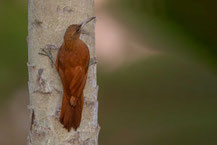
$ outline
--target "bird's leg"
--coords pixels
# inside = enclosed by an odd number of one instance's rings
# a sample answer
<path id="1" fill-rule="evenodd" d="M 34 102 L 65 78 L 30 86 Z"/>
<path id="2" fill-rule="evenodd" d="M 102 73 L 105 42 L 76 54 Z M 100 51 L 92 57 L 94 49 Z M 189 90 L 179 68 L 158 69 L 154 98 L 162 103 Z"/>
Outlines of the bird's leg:
<path id="1" fill-rule="evenodd" d="M 52 67 L 55 66 L 54 59 L 52 54 L 50 50 L 45 50 L 45 48 L 41 48 L 41 51 L 43 52 L 40 52 L 37 54 L 46 56 L 50 59 Z"/>
<path id="2" fill-rule="evenodd" d="M 51 67 L 54 67 L 55 65 L 55 61 L 51 51 L 51 49 L 55 48 L 55 49 L 57 48 L 53 45 L 46 45 L 46 47 L 45 48 L 41 48 L 41 52 L 37 53 L 40 55 L 46 56 L 50 59 L 51 63 Z"/>
<path id="3" fill-rule="evenodd" d="M 90 66 L 94 64 L 98 64 L 97 63 L 96 57 L 92 58 L 91 58 L 89 63 L 89 67 Z"/>

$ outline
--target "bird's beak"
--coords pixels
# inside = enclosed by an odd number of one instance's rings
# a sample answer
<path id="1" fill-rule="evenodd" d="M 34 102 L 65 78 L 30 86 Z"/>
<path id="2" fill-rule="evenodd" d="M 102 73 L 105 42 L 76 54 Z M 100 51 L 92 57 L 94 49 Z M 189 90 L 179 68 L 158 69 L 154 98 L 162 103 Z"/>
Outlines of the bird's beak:
<path id="1" fill-rule="evenodd" d="M 95 17 L 90 17 L 92 18 L 88 18 L 81 23 L 80 26 L 80 31 L 83 29 L 86 24 L 95 19 L 97 18 Z"/>

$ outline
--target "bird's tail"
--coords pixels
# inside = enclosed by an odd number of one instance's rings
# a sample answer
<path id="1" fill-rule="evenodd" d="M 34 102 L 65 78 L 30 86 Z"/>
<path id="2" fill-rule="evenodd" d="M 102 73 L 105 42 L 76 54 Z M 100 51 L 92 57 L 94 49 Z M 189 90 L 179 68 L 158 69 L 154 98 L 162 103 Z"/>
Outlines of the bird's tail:
<path id="1" fill-rule="evenodd" d="M 61 110 L 60 121 L 68 131 L 70 131 L 72 127 L 73 127 L 76 131 L 79 126 L 81 121 L 82 114 L 83 102 L 83 95 L 82 93 L 81 97 L 79 97 L 77 101 L 75 106 L 71 106 L 69 101 L 67 100 L 66 96 L 63 96 L 62 106 Z"/>

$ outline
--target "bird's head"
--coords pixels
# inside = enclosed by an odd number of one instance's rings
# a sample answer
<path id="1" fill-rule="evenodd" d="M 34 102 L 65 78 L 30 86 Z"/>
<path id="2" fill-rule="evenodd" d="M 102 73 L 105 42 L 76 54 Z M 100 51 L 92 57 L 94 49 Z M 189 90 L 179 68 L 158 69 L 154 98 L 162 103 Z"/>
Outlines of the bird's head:
<path id="1" fill-rule="evenodd" d="M 86 24 L 95 19 L 97 17 L 93 17 L 89 18 L 83 21 L 82 23 L 78 24 L 73 24 L 68 27 L 65 33 L 64 38 L 66 40 L 75 40 L 79 38 L 82 30 Z"/>

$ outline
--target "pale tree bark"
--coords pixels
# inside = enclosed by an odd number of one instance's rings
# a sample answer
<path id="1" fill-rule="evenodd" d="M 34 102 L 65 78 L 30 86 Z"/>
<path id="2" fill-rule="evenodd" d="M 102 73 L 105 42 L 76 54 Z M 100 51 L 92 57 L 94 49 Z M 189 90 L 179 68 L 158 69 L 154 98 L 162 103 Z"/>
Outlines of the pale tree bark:
<path id="1" fill-rule="evenodd" d="M 99 128 L 97 120 L 98 108 L 98 103 L 97 99 L 98 87 L 96 81 L 96 64 L 90 65 L 88 73 L 88 78 L 84 92 L 84 106 L 81 124 L 77 131 L 72 130 L 68 132 L 59 121 L 59 115 L 62 97 L 62 87 L 59 76 L 55 68 L 51 66 L 50 60 L 46 57 L 38 54 L 42 48 L 50 49 L 55 57 L 56 57 L 57 50 L 63 41 L 63 36 L 66 29 L 70 24 L 80 23 L 85 19 L 94 16 L 94 0 L 29 0 L 28 23 L 28 35 L 27 39 L 28 43 L 28 57 L 29 84 L 30 106 L 29 104 L 31 125 L 28 138 L 28 145 L 98 145 L 98 138 Z M 84 29 L 90 34 L 82 35 L 81 39 L 89 46 L 91 58 L 95 58 L 95 35 L 94 30 L 95 24 L 91 23 Z"/>

